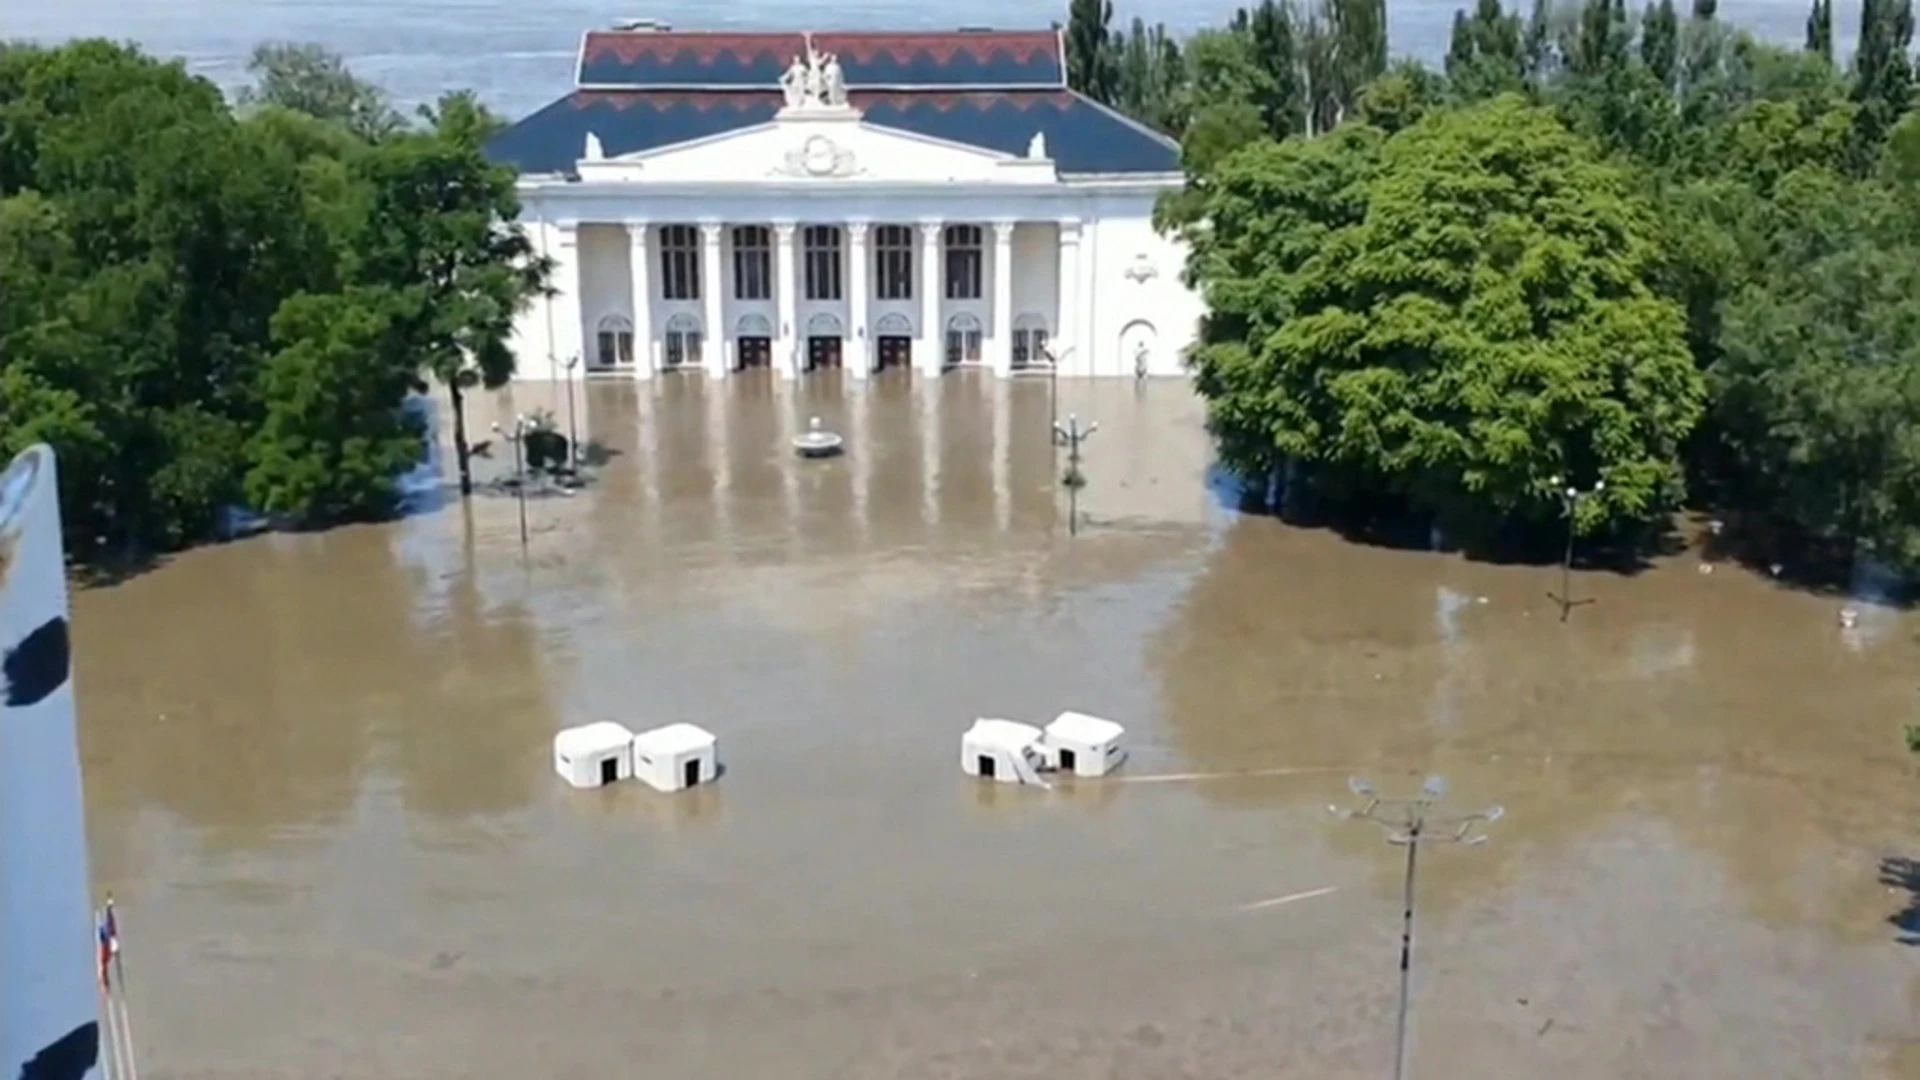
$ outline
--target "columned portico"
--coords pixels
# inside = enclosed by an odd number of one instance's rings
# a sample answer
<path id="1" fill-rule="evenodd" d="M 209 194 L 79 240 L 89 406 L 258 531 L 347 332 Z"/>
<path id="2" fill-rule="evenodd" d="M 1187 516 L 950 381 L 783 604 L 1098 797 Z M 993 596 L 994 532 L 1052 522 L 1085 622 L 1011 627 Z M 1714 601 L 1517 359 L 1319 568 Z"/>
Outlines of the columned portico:
<path id="1" fill-rule="evenodd" d="M 710 378 L 723 378 L 727 370 L 728 336 L 723 322 L 721 241 L 723 225 L 715 221 L 704 221 L 699 224 L 702 253 L 701 294 L 703 298 L 702 363 Z"/>
<path id="2" fill-rule="evenodd" d="M 783 379 L 796 377 L 800 362 L 796 308 L 795 237 L 797 225 L 792 221 L 776 221 L 774 225 L 775 245 L 777 320 L 774 364 Z"/>
<path id="3" fill-rule="evenodd" d="M 648 283 L 650 278 L 648 228 L 646 221 L 630 221 L 626 224 L 629 241 L 629 259 L 633 333 L 634 379 L 645 380 L 651 377 L 658 363 L 658 353 L 651 327 L 651 293 Z"/>
<path id="4" fill-rule="evenodd" d="M 917 365 L 921 373 L 936 377 L 943 370 L 944 358 L 939 298 L 941 286 L 940 257 L 943 223 L 936 219 L 926 219 L 919 223 L 921 254 L 919 285 L 921 300 L 920 332 L 915 347 Z"/>
<path id="5" fill-rule="evenodd" d="M 1004 377 L 1012 372 L 1012 278 L 1014 221 L 995 221 L 992 226 L 994 242 L 992 261 L 993 282 L 989 345 L 990 365 L 995 374 Z"/>
<path id="6" fill-rule="evenodd" d="M 854 378 L 865 378 L 873 369 L 873 340 L 868 311 L 870 292 L 868 269 L 868 241 L 870 224 L 862 219 L 847 223 L 846 231 L 848 239 L 849 319 L 846 346 L 847 356 L 843 362 Z"/>

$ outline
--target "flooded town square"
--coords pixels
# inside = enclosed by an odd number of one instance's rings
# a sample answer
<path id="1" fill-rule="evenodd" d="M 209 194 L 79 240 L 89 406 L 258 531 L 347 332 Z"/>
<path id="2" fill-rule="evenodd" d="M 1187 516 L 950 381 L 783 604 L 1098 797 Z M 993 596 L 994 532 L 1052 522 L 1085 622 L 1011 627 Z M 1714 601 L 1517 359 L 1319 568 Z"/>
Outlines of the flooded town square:
<path id="1" fill-rule="evenodd" d="M 940 380 L 591 383 L 577 392 L 527 384 L 470 406 L 483 488 L 513 470 L 493 420 L 543 408 L 594 445 L 594 481 L 577 495 L 530 498 L 524 552 L 515 500 L 492 490 L 384 525 L 262 537 L 187 553 L 128 581 L 75 594 L 78 681 L 94 878 L 120 900 L 128 997 L 146 1078 L 362 1077 L 959 1078 L 1379 1078 L 1392 1072 L 1402 856 L 1374 827 L 1329 816 L 1357 773 L 1393 793 L 1442 772 L 1457 808 L 1504 804 L 1486 844 L 1421 852 L 1411 1070 L 1422 1077 L 1920 1077 L 1920 958 L 1898 918 L 1916 902 L 1904 858 L 1920 858 L 1920 781 L 1900 739 L 1915 710 L 1920 653 L 1910 615 L 1870 606 L 1843 628 L 1836 599 L 1680 554 L 1636 575 L 1577 573 L 1584 605 L 1559 622 L 1557 570 L 1364 545 L 1237 510 L 1210 482 L 1202 405 L 1178 382 L 1049 382 L 956 375 Z M 1115 777 L 1039 789 L 963 777 L 958 736 L 977 715 L 1044 721 L 1071 707 L 1125 723 L 1132 756 Z M 553 732 L 604 718 L 638 729 L 688 719 L 718 733 L 725 773 L 716 785 L 669 797 L 632 784 L 575 792 L 553 775 Z M 1050 416 L 1099 421 L 1086 447 L 1085 527 L 1070 537 Z M 789 443 L 813 415 L 848 441 L 842 458 L 799 461 Z"/>

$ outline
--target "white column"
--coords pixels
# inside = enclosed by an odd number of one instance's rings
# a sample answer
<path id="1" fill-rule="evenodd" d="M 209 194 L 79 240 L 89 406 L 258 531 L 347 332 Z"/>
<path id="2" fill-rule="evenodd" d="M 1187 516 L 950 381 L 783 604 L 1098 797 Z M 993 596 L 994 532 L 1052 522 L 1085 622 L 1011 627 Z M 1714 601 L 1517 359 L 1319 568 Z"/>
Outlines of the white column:
<path id="1" fill-rule="evenodd" d="M 721 255 L 722 224 L 708 221 L 700 223 L 702 243 L 702 268 L 701 295 L 703 302 L 703 362 L 708 377 L 717 379 L 726 377 L 727 369 L 725 345 L 726 336 L 722 300 L 725 286 Z"/>
<path id="2" fill-rule="evenodd" d="M 919 222 L 921 249 L 920 291 L 922 312 L 919 339 L 914 348 L 921 372 L 928 376 L 938 376 L 944 364 L 943 328 L 940 324 L 940 299 L 943 287 L 940 262 L 943 222 L 929 219 Z"/>
<path id="3" fill-rule="evenodd" d="M 870 257 L 868 251 L 869 222 L 862 220 L 849 221 L 846 227 L 848 241 L 848 274 L 850 327 L 844 347 L 850 348 L 852 355 L 845 360 L 854 378 L 864 378 L 871 372 L 873 364 L 873 343 L 868 323 Z"/>
<path id="4" fill-rule="evenodd" d="M 553 324 L 551 367 L 548 378 L 557 380 L 569 377 L 563 364 L 568 356 L 582 355 L 582 363 L 576 368 L 575 377 L 584 377 L 583 316 L 581 301 L 581 270 L 578 246 L 578 222 L 560 222 L 555 225 L 553 258 L 554 266 L 551 282 L 555 294 L 550 298 Z"/>
<path id="5" fill-rule="evenodd" d="M 776 243 L 775 251 L 777 318 L 774 365 L 782 378 L 794 378 L 799 367 L 797 315 L 795 244 L 796 223 L 790 221 L 777 221 L 773 226 Z"/>
<path id="6" fill-rule="evenodd" d="M 987 345 L 991 368 L 997 376 L 1004 378 L 1011 374 L 1012 315 L 1011 311 L 1012 241 L 1015 225 L 1013 221 L 994 221 L 992 225 L 994 244 L 993 252 L 990 337 Z"/>
<path id="7" fill-rule="evenodd" d="M 1083 354 L 1080 331 L 1083 306 L 1080 301 L 1081 259 L 1081 226 L 1078 219 L 1064 219 L 1059 222 L 1059 266 L 1057 278 L 1057 319 L 1050 348 L 1056 358 L 1079 369 L 1088 358 Z"/>
<path id="8" fill-rule="evenodd" d="M 634 349 L 634 378 L 642 381 L 652 377 L 656 363 L 651 325 L 650 248 L 648 241 L 649 225 L 644 221 L 628 221 L 627 225 L 630 253 L 630 275 Z"/>

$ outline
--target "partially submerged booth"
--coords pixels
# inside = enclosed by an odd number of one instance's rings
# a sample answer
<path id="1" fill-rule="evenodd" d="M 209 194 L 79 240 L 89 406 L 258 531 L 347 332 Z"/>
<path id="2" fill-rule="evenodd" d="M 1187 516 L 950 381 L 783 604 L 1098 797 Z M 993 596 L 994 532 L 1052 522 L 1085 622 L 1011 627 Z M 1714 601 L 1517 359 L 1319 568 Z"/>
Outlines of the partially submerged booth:
<path id="1" fill-rule="evenodd" d="M 633 734 L 622 725 L 611 721 L 601 721 L 586 725 L 565 729 L 556 734 L 553 745 L 555 771 L 574 788 L 590 788 L 607 785 L 633 776 L 631 752 Z"/>
<path id="2" fill-rule="evenodd" d="M 1060 714 L 1042 733 L 1043 751 L 1049 768 L 1083 777 L 1101 777 L 1118 767 L 1125 757 L 1123 726 L 1112 721 L 1078 712 L 1068 711 Z"/>
<path id="3" fill-rule="evenodd" d="M 631 736 L 631 749 L 634 776 L 660 792 L 675 792 L 713 781 L 718 777 L 717 738 L 711 733 L 691 723 L 677 723 Z"/>
<path id="4" fill-rule="evenodd" d="M 965 774 L 1010 783 L 1025 783 L 1046 786 L 1040 774 L 1046 763 L 1039 729 L 1031 725 L 1000 719 L 978 719 L 963 735 L 961 749 L 962 768 Z"/>

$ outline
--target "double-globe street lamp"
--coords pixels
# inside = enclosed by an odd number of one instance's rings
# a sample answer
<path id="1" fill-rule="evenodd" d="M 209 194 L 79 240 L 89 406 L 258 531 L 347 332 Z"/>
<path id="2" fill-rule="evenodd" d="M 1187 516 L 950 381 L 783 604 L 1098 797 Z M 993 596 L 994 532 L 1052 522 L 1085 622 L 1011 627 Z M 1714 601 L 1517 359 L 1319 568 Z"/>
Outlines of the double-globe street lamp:
<path id="1" fill-rule="evenodd" d="M 1081 444 L 1098 430 L 1098 422 L 1092 422 L 1082 429 L 1077 414 L 1070 414 L 1065 426 L 1056 422 L 1053 426 L 1056 445 L 1065 445 L 1068 449 L 1068 467 L 1062 478 L 1062 483 L 1067 487 L 1069 495 L 1069 524 L 1070 536 L 1077 535 L 1078 509 L 1078 492 L 1087 482 L 1080 467 L 1081 459 Z"/>
<path id="2" fill-rule="evenodd" d="M 1560 621 L 1567 622 L 1572 608 L 1594 602 L 1594 598 L 1573 599 L 1571 593 L 1571 565 L 1578 525 L 1578 510 L 1582 501 L 1597 495 L 1605 489 L 1604 481 L 1596 480 L 1591 488 L 1583 490 L 1565 482 L 1561 476 L 1555 475 L 1550 480 L 1562 505 L 1563 516 L 1566 520 L 1567 532 L 1562 564 L 1562 579 L 1559 593 L 1548 592 L 1548 598 L 1560 605 Z"/>
<path id="3" fill-rule="evenodd" d="M 1444 814 L 1436 811 L 1447 787 L 1440 776 L 1428 776 L 1418 796 L 1398 798 L 1380 797 L 1370 783 L 1357 777 L 1349 780 L 1349 788 L 1365 802 L 1357 808 L 1328 807 L 1329 812 L 1339 819 L 1367 821 L 1384 829 L 1389 843 L 1406 846 L 1403 876 L 1403 909 L 1395 1047 L 1395 1080 L 1406 1077 L 1412 941 L 1415 911 L 1417 856 L 1421 843 L 1477 845 L 1486 841 L 1487 836 L 1475 828 L 1498 820 L 1505 812 L 1499 805 L 1464 814 Z"/>
<path id="4" fill-rule="evenodd" d="M 524 414 L 516 415 L 511 433 L 507 433 L 498 421 L 492 423 L 492 429 L 496 436 L 503 438 L 512 444 L 514 449 L 514 486 L 518 503 L 519 533 L 524 555 L 529 541 L 525 468 L 525 437 L 531 425 Z"/>

